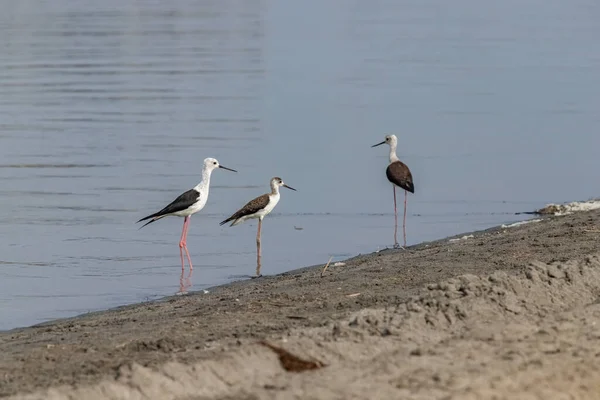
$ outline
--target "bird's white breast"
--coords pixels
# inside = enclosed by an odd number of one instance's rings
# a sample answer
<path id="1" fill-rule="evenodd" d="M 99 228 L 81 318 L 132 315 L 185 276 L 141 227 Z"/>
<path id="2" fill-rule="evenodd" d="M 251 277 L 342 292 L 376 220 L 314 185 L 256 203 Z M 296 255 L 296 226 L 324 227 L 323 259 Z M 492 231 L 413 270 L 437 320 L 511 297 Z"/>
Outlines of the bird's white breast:
<path id="1" fill-rule="evenodd" d="M 193 213 L 195 213 L 203 209 L 207 202 L 208 196 L 208 189 L 204 189 L 206 190 L 200 192 L 198 200 L 192 207 Z"/>
<path id="2" fill-rule="evenodd" d="M 269 197 L 269 202 L 265 208 L 257 213 L 259 217 L 263 217 L 269 214 L 275 207 L 278 203 L 280 199 L 280 194 L 278 193 L 276 194 L 270 194 Z"/>

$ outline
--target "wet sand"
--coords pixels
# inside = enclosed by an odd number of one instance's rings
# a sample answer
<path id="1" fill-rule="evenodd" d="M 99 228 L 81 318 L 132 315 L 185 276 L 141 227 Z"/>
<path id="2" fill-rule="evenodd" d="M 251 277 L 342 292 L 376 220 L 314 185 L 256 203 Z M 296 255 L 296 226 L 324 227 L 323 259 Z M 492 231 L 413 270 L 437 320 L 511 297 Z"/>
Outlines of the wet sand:
<path id="1" fill-rule="evenodd" d="M 513 227 L 492 229 L 414 246 L 409 251 L 389 250 L 348 259 L 345 266 L 331 266 L 321 278 L 322 265 L 214 288 L 209 292 L 180 296 L 0 333 L 0 397 L 24 399 L 354 399 L 396 398 L 409 399 L 596 399 L 600 389 L 600 210 L 558 217 L 545 217 L 542 221 Z"/>

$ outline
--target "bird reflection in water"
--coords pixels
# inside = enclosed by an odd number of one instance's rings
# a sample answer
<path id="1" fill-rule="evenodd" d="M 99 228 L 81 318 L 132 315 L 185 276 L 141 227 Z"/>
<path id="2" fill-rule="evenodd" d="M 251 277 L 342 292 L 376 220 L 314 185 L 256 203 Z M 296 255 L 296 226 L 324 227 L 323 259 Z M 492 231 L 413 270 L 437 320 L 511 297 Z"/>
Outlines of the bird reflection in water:
<path id="1" fill-rule="evenodd" d="M 185 295 L 191 287 L 192 285 L 192 281 L 193 269 L 189 269 L 189 271 L 187 277 L 185 277 L 185 271 L 182 269 L 180 277 L 180 287 L 178 293 L 177 291 L 177 295 Z"/>

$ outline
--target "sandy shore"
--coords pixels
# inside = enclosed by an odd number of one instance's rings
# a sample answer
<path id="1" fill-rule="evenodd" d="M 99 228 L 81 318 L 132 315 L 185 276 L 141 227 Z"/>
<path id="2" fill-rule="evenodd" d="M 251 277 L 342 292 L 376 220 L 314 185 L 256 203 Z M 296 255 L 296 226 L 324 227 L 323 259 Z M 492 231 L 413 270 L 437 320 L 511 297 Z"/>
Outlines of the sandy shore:
<path id="1" fill-rule="evenodd" d="M 598 399 L 600 389 L 600 210 L 547 218 L 539 222 L 472 233 L 416 246 L 407 251 L 384 251 L 349 259 L 344 266 L 330 266 L 322 279 L 320 266 L 214 288 L 207 294 L 196 294 L 120 308 L 29 328 L 0 333 L 0 396 L 16 399 L 316 399 Z"/>

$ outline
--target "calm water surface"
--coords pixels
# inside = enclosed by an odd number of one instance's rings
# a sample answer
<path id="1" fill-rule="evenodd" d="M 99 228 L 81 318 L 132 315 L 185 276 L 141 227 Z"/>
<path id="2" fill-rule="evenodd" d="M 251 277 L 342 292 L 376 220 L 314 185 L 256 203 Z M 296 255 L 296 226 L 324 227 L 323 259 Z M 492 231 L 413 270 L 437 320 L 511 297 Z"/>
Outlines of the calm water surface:
<path id="1" fill-rule="evenodd" d="M 215 171 L 208 206 L 191 220 L 188 245 L 196 265 L 189 289 L 198 290 L 251 275 L 255 266 L 255 221 L 229 229 L 217 223 L 254 196 L 267 192 L 269 179 L 277 174 L 299 192 L 284 191 L 276 211 L 265 220 L 263 235 L 263 273 L 270 274 L 375 250 L 393 244 L 392 191 L 385 178 L 387 148 L 369 148 L 389 132 L 399 135 L 399 156 L 412 168 L 417 193 L 409 198 L 408 237 L 410 244 L 520 219 L 514 212 L 531 210 L 550 202 L 585 199 L 599 195 L 600 150 L 600 3 L 594 0 L 511 0 L 496 3 L 465 0 L 298 1 L 233 0 L 153 2 L 28 0 L 5 3 L 0 21 L 0 330 L 172 294 L 179 290 L 180 269 L 177 244 L 183 220 L 171 217 L 138 231 L 134 221 L 158 209 L 198 182 L 203 158 L 214 157 L 240 172 Z"/>

